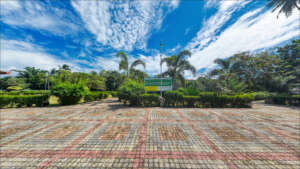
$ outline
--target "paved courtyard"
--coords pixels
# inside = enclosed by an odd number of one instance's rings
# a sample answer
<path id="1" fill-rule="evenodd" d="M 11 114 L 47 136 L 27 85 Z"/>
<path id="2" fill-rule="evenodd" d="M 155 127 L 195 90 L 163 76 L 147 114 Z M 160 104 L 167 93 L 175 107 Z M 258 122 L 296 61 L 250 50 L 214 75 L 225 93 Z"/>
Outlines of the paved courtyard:
<path id="1" fill-rule="evenodd" d="M 300 168 L 300 110 L 295 108 L 255 104 L 252 109 L 184 109 L 152 108 L 125 108 L 113 99 L 103 101 L 71 106 L 42 108 L 0 109 L 1 126 L 0 135 L 0 169 L 13 168 L 149 168 L 162 168 L 166 169 L 175 168 L 207 168 L 211 169 L 224 168 L 267 168 L 280 168 L 284 169 L 293 168 Z"/>

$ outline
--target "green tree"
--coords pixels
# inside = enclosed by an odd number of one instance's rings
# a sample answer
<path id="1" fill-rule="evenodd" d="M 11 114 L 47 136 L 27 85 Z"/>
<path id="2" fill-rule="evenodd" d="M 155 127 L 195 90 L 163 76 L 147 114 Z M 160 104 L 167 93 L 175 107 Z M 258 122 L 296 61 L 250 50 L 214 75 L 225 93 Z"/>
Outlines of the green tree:
<path id="1" fill-rule="evenodd" d="M 123 52 L 119 51 L 116 56 L 122 59 L 120 60 L 119 65 L 119 70 L 124 70 L 127 76 L 129 77 L 131 72 L 134 72 L 136 66 L 137 67 L 138 65 L 142 65 L 145 69 L 146 65 L 145 62 L 139 59 L 135 60 L 131 65 L 129 65 L 128 56 Z"/>
<path id="2" fill-rule="evenodd" d="M 169 57 L 165 58 L 161 61 L 161 64 L 166 63 L 168 68 L 167 71 L 162 73 L 162 76 L 168 76 L 172 78 L 173 80 L 173 89 L 177 89 L 178 85 L 177 83 L 178 79 L 180 80 L 183 85 L 185 83 L 184 74 L 185 71 L 190 71 L 195 77 L 196 73 L 196 68 L 189 63 L 189 61 L 187 61 L 187 58 L 191 56 L 191 52 L 187 50 L 184 50 L 177 55 L 173 55 Z"/>
<path id="3" fill-rule="evenodd" d="M 288 18 L 292 13 L 293 9 L 295 9 L 295 8 L 299 10 L 300 10 L 300 5 L 299 7 L 300 1 L 300 0 L 270 0 L 269 4 L 268 5 L 268 6 L 273 8 L 273 12 L 278 9 L 279 9 L 279 14 L 282 13 L 284 13 Z"/>
<path id="4" fill-rule="evenodd" d="M 71 71 L 71 69 L 69 65 L 65 64 L 61 65 L 63 66 L 59 66 L 60 71 L 62 68 L 62 70 Z"/>
<path id="5" fill-rule="evenodd" d="M 45 85 L 46 77 L 46 70 L 37 69 L 34 67 L 27 67 L 23 70 L 13 70 L 19 73 L 18 74 L 17 77 L 25 79 L 25 83 L 26 83 L 30 86 L 27 86 L 31 89 L 37 90 L 41 90 L 44 89 Z"/>
<path id="6" fill-rule="evenodd" d="M 102 77 L 95 72 L 91 72 L 89 75 L 87 85 L 91 91 L 102 91 L 106 90 L 105 84 L 105 80 L 107 80 L 103 77 Z"/>
<path id="7" fill-rule="evenodd" d="M 105 78 L 106 79 L 105 82 L 106 90 L 110 91 L 114 91 L 118 89 L 121 84 L 123 83 L 127 76 L 123 75 L 117 71 L 107 71 L 103 70 L 100 72 L 100 76 Z"/>

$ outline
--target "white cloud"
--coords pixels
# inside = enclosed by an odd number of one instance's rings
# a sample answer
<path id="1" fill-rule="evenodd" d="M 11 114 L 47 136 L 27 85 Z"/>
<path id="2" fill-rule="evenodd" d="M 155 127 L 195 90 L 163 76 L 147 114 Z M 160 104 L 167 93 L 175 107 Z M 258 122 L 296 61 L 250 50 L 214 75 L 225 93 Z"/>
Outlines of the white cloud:
<path id="1" fill-rule="evenodd" d="M 4 70 L 21 69 L 22 69 L 28 66 L 33 66 L 42 69 L 49 70 L 53 68 L 57 68 L 60 65 L 65 64 L 65 63 L 76 69 L 78 70 L 77 66 L 71 63 L 67 63 L 66 62 L 55 58 L 56 57 L 49 54 L 48 54 L 39 46 L 26 42 L 19 41 L 13 40 L 7 40 L 1 39 L 1 52 L 0 50 L 1 58 L 1 65 Z"/>
<path id="2" fill-rule="evenodd" d="M 217 37 L 213 33 L 208 35 L 207 38 L 202 39 L 196 37 L 187 47 L 192 51 L 193 55 L 189 60 L 197 69 L 204 68 L 210 68 L 214 66 L 213 61 L 217 58 L 225 58 L 233 55 L 236 53 L 246 51 L 254 51 L 254 50 L 272 47 L 285 41 L 298 36 L 299 37 L 300 24 L 299 21 L 300 12 L 295 10 L 291 17 L 287 18 L 283 15 L 277 18 L 277 10 L 273 13 L 270 11 L 260 14 L 261 9 L 256 9 L 258 10 L 251 11 L 245 14 L 241 17 L 233 24 L 225 30 Z M 200 45 L 207 43 L 207 39 L 216 39 L 206 47 L 200 48 L 196 45 Z M 217 27 L 220 27 L 227 22 L 223 22 Z M 258 17 L 254 15 L 259 14 Z M 204 32 L 201 29 L 200 32 Z M 210 22 L 207 23 L 211 24 Z"/>
<path id="3" fill-rule="evenodd" d="M 250 2 L 249 0 L 229 0 L 219 1 L 218 3 L 214 0 L 209 0 L 211 1 L 207 1 L 206 5 L 208 6 L 212 6 L 212 4 L 220 6 L 219 7 L 218 12 L 214 15 L 209 18 L 208 20 L 203 23 L 204 27 L 198 32 L 196 37 L 189 43 L 188 48 L 194 48 L 201 49 L 206 46 L 209 42 L 214 41 L 216 37 L 215 36 L 218 31 L 220 31 L 221 27 L 230 19 L 232 15 L 236 10 L 240 9 Z"/>
<path id="4" fill-rule="evenodd" d="M 140 55 L 140 59 L 142 60 L 146 63 L 146 67 L 145 71 L 150 75 L 152 76 L 156 75 L 160 73 L 160 56 L 161 55 L 157 54 L 153 56 L 148 56 Z M 162 66 L 162 70 L 163 72 L 167 70 L 167 67 L 165 63 Z M 168 57 L 166 55 L 162 55 L 162 58 Z"/>
<path id="5" fill-rule="evenodd" d="M 117 57 L 107 58 L 103 57 L 99 57 L 97 58 L 97 62 L 94 66 L 94 67 L 97 66 L 103 68 L 101 69 L 110 70 L 118 70 L 119 68 L 119 59 Z"/>
<path id="6" fill-rule="evenodd" d="M 73 23 L 70 19 L 71 15 L 65 10 L 61 10 L 57 8 L 53 7 L 46 7 L 48 6 L 37 1 L 31 1 L 9 0 L 5 0 L 0 2 L 1 8 L 1 21 L 5 23 L 13 26 L 24 27 L 28 28 L 41 30 L 45 31 L 50 32 L 57 35 L 63 35 L 70 34 L 79 29 L 77 25 Z"/>
<path id="7" fill-rule="evenodd" d="M 179 1 L 170 0 L 168 1 L 114 1 L 72 1 L 72 5 L 79 14 L 84 22 L 87 29 L 96 36 L 98 42 L 102 43 L 101 44 L 110 46 L 116 49 L 121 49 L 130 51 L 135 48 L 139 48 L 141 49 L 146 48 L 146 41 L 153 29 L 159 29 L 165 14 L 162 7 L 168 7 L 170 11 L 178 7 Z"/>

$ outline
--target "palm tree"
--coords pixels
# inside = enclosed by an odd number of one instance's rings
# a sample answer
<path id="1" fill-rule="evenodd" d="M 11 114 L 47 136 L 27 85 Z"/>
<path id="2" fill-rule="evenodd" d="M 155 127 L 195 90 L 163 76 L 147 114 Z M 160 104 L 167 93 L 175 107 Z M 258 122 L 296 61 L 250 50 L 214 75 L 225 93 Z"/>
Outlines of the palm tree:
<path id="1" fill-rule="evenodd" d="M 273 12 L 278 9 L 281 9 L 279 10 L 279 14 L 281 13 L 285 13 L 285 14 L 288 18 L 292 13 L 293 9 L 296 8 L 299 10 L 300 10 L 299 3 L 300 5 L 300 0 L 271 0 L 271 2 L 269 2 L 268 6 L 273 8 Z"/>
<path id="2" fill-rule="evenodd" d="M 219 58 L 214 61 L 214 63 L 215 63 L 220 67 L 216 69 L 215 69 L 210 72 L 210 76 L 218 76 L 221 80 L 225 80 L 225 81 L 227 80 L 231 73 L 231 63 L 229 59 L 221 59 Z"/>
<path id="3" fill-rule="evenodd" d="M 123 52 L 119 51 L 116 56 L 120 58 L 121 58 L 121 59 L 119 63 L 119 70 L 124 70 L 128 78 L 131 72 L 134 72 L 136 66 L 141 65 L 145 68 L 146 66 L 145 62 L 139 59 L 135 60 L 129 67 L 128 56 Z"/>
<path id="4" fill-rule="evenodd" d="M 185 71 L 191 71 L 195 77 L 196 73 L 196 68 L 189 63 L 186 59 L 191 56 L 191 52 L 187 50 L 184 50 L 177 55 L 173 55 L 169 57 L 165 58 L 161 61 L 161 64 L 166 63 L 168 68 L 168 70 L 167 71 L 162 73 L 162 76 L 168 76 L 172 78 L 173 80 L 173 89 L 175 89 L 177 88 L 176 84 L 176 80 L 179 79 L 182 83 L 183 84 L 185 83 L 184 74 Z"/>
<path id="5" fill-rule="evenodd" d="M 229 85 L 228 82 L 231 77 L 234 73 L 234 70 L 232 68 L 233 64 L 231 58 L 227 59 L 222 59 L 218 58 L 213 62 L 217 64 L 219 68 L 213 69 L 209 74 L 209 76 L 213 77 L 217 76 L 220 83 L 220 84 L 224 86 L 222 89 L 226 91 Z"/>

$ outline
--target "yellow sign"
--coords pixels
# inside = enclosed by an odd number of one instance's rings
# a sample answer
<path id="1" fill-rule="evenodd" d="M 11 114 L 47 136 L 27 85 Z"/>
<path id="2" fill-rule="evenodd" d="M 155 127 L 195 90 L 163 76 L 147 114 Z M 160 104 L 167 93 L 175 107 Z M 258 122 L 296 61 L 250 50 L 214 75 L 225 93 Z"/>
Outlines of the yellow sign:
<path id="1" fill-rule="evenodd" d="M 148 91 L 158 91 L 158 86 L 145 86 L 145 90 Z"/>

